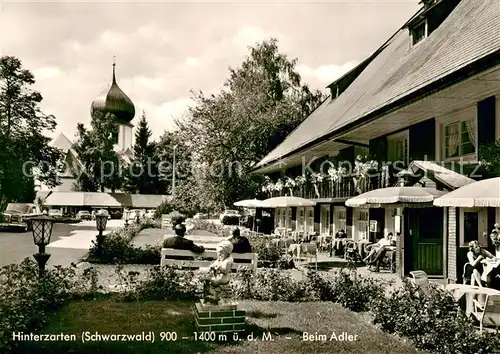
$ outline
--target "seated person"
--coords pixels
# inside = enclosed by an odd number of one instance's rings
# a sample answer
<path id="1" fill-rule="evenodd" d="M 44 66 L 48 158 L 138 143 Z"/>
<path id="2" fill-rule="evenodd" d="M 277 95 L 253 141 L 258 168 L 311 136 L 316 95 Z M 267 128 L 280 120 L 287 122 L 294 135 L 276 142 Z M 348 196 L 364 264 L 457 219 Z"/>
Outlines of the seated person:
<path id="1" fill-rule="evenodd" d="M 239 228 L 237 228 L 233 230 L 232 237 L 228 240 L 233 244 L 233 248 L 232 252 L 237 253 L 251 253 L 252 249 L 248 239 L 246 237 L 242 236 L 241 235 Z"/>
<path id="2" fill-rule="evenodd" d="M 482 287 L 481 275 L 483 271 L 483 266 L 481 262 L 487 259 L 497 260 L 491 253 L 486 250 L 481 248 L 478 241 L 470 241 L 469 244 L 469 252 L 467 253 L 467 257 L 468 263 L 465 268 L 465 273 L 471 273 L 471 286 L 475 286 L 477 283 L 477 286 Z M 469 271 L 472 270 L 472 272 Z"/>
<path id="3" fill-rule="evenodd" d="M 203 246 L 198 246 L 192 241 L 188 239 L 184 238 L 186 231 L 186 226 L 183 224 L 178 224 L 174 226 L 175 236 L 171 236 L 166 238 L 163 242 L 163 248 L 179 249 L 184 250 L 188 250 L 197 253 L 203 253 L 205 250 Z"/>
<path id="4" fill-rule="evenodd" d="M 380 239 L 378 242 L 371 245 L 366 246 L 366 250 L 368 254 L 363 260 L 363 262 L 367 263 L 371 263 L 377 258 L 376 256 L 378 252 L 380 256 L 381 250 L 385 247 L 395 246 L 396 241 L 392 239 L 395 237 L 394 236 L 392 232 L 389 232 L 386 237 Z"/>
<path id="5" fill-rule="evenodd" d="M 334 238 L 332 240 L 332 246 L 330 250 L 330 256 L 334 255 L 333 254 L 333 253 L 337 254 L 339 253 L 343 253 L 344 244 L 340 242 L 336 242 L 337 239 L 343 239 L 347 238 L 347 235 L 343 229 L 341 229 L 336 233 Z"/>

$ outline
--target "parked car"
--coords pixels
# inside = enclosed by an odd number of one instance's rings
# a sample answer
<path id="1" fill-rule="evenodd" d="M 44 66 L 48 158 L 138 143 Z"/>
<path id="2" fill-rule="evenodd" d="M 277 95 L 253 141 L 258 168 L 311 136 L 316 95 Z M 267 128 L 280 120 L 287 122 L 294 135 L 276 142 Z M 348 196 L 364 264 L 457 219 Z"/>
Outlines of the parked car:
<path id="1" fill-rule="evenodd" d="M 31 230 L 32 226 L 29 220 L 32 217 L 38 216 L 42 215 L 42 211 L 34 204 L 30 203 L 9 203 L 6 208 L 2 215 L 2 219 L 0 223 L 0 227 L 14 227 L 23 229 L 25 231 Z"/>
<path id="2" fill-rule="evenodd" d="M 63 217 L 63 211 L 60 209 L 51 209 L 48 211 L 48 215 L 53 218 L 56 219 L 62 219 Z"/>
<path id="3" fill-rule="evenodd" d="M 239 225 L 240 221 L 240 213 L 236 210 L 225 210 L 220 216 L 219 218 L 220 222 L 224 225 Z"/>
<path id="4" fill-rule="evenodd" d="M 193 217 L 193 219 L 207 219 L 208 217 L 208 215 L 203 213 L 196 213 Z"/>
<path id="5" fill-rule="evenodd" d="M 92 220 L 92 216 L 90 212 L 86 210 L 81 210 L 77 213 L 76 217 L 77 219 L 82 220 Z"/>

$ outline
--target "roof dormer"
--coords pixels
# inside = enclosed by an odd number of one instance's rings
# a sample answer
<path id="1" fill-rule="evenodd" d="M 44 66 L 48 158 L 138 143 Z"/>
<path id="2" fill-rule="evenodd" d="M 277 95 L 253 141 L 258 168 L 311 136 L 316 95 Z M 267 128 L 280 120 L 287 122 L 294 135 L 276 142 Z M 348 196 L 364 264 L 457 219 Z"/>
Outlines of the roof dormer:
<path id="1" fill-rule="evenodd" d="M 440 26 L 458 4 L 461 0 L 422 0 L 420 3 L 424 5 L 417 14 L 410 19 L 406 25 L 409 31 L 410 39 L 410 47 L 416 45 L 432 34 L 432 32 Z"/>

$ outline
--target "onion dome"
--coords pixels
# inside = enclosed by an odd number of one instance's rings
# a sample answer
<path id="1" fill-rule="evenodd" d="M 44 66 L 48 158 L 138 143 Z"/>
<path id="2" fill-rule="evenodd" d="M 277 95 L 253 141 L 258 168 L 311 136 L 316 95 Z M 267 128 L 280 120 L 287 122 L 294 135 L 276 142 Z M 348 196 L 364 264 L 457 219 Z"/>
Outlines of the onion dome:
<path id="1" fill-rule="evenodd" d="M 111 87 L 100 96 L 93 101 L 91 107 L 91 115 L 95 110 L 100 111 L 105 114 L 110 113 L 116 117 L 118 123 L 130 123 L 135 115 L 135 108 L 133 103 L 129 97 L 120 89 L 116 82 L 115 69 L 116 64 L 113 62 L 113 74 Z"/>

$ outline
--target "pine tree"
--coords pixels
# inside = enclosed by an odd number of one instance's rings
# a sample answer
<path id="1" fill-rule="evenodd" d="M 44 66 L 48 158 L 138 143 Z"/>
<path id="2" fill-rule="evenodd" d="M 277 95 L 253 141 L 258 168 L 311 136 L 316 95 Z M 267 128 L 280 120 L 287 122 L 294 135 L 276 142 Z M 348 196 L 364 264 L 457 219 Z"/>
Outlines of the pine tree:
<path id="1" fill-rule="evenodd" d="M 152 134 L 148 124 L 145 112 L 143 110 L 135 135 L 135 142 L 133 147 L 134 157 L 126 173 L 126 185 L 125 189 L 130 192 L 138 192 L 141 194 L 157 194 L 158 192 L 156 187 L 158 178 L 157 161 L 154 160 L 155 152 L 155 146 L 154 142 L 150 141 Z"/>

